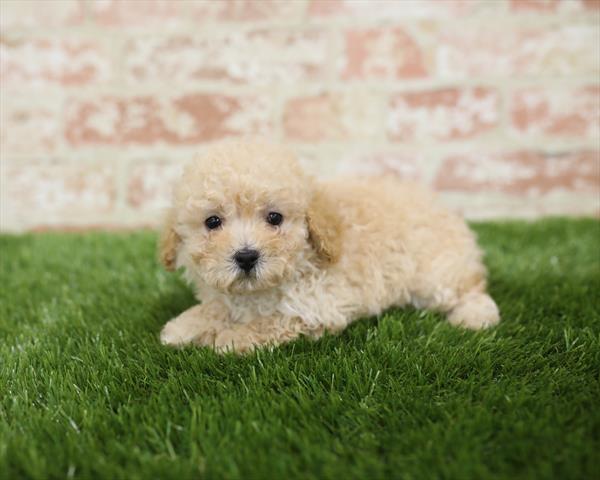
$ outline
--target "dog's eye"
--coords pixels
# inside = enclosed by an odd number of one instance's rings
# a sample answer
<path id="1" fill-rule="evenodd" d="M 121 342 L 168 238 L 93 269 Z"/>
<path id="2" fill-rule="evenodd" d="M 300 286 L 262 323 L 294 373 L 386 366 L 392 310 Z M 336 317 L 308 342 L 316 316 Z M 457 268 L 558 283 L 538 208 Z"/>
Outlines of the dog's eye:
<path id="1" fill-rule="evenodd" d="M 213 230 L 220 227 L 222 223 L 222 221 L 220 217 L 216 216 L 210 216 L 204 222 L 206 226 L 209 230 Z"/>
<path id="2" fill-rule="evenodd" d="M 272 225 L 277 226 L 281 224 L 283 220 L 283 216 L 280 213 L 276 212 L 271 212 L 267 215 L 266 219 L 268 223 Z"/>

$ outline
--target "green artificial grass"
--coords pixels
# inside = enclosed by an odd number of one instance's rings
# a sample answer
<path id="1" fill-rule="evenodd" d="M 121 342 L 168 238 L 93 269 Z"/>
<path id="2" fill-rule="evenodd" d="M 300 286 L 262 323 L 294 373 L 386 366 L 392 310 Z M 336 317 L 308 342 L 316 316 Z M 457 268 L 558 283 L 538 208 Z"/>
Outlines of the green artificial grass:
<path id="1" fill-rule="evenodd" d="M 369 479 L 599 478 L 600 451 L 600 223 L 596 220 L 551 219 L 538 222 L 485 223 L 473 225 L 487 254 L 491 293 L 498 302 L 504 319 L 499 327 L 479 334 L 450 327 L 436 314 L 397 310 L 356 323 L 339 336 L 329 336 L 316 342 L 303 339 L 271 351 L 262 351 L 243 357 L 195 348 L 173 350 L 159 345 L 158 333 L 165 322 L 195 303 L 193 295 L 178 275 L 164 272 L 155 261 L 155 234 L 149 233 L 36 234 L 0 237 L 0 476 L 4 478 L 104 478 L 119 479 L 184 478 Z"/>

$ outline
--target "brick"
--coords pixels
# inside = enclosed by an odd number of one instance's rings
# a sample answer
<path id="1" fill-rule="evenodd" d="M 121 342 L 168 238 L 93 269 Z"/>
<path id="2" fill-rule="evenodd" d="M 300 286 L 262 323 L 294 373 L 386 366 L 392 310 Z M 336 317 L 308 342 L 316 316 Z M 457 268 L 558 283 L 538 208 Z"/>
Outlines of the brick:
<path id="1" fill-rule="evenodd" d="M 392 176 L 402 180 L 423 182 L 425 175 L 423 169 L 423 157 L 418 154 L 373 151 L 361 154 L 352 153 L 342 156 L 336 173 L 339 175 L 382 176 Z"/>
<path id="2" fill-rule="evenodd" d="M 289 100 L 284 107 L 283 122 L 283 127 L 285 135 L 288 139 L 304 141 L 318 141 L 352 139 L 367 139 L 376 136 L 381 127 L 380 124 L 377 105 L 369 95 L 356 93 L 322 93 L 318 95 L 303 97 L 297 97 Z"/>
<path id="3" fill-rule="evenodd" d="M 36 87 L 49 85 L 80 86 L 105 81 L 110 75 L 110 61 L 107 55 L 98 44 L 92 41 L 78 40 L 42 39 L 20 40 L 13 40 L 3 37 L 0 41 L 0 81 L 3 86 L 20 87 Z"/>
<path id="4" fill-rule="evenodd" d="M 588 193 L 600 195 L 600 151 L 571 152 L 553 155 L 535 151 L 516 152 L 485 155 L 476 154 L 464 156 L 453 156 L 445 159 L 438 172 L 435 182 L 436 189 L 447 191 L 478 192 L 484 193 L 499 192 L 516 195 L 533 196 L 558 191 L 568 191 L 580 194 Z"/>
<path id="5" fill-rule="evenodd" d="M 551 12 L 556 11 L 558 5 L 558 1 L 554 0 L 510 0 L 510 10 L 517 12 L 531 11 L 538 12 Z M 569 4 L 573 4 L 574 2 L 570 0 Z"/>
<path id="6" fill-rule="evenodd" d="M 596 10 L 600 9 L 600 0 L 510 0 L 510 9 L 515 12 L 554 13 L 578 12 L 588 10 Z"/>
<path id="7" fill-rule="evenodd" d="M 161 0 L 92 0 L 90 7 L 90 14 L 93 21 L 102 26 L 117 27 L 149 27 L 174 28 L 189 24 L 201 24 L 218 21 L 231 22 L 244 22 L 282 20 L 286 21 L 301 20 L 304 12 L 304 4 L 300 1 L 278 0 L 221 0 L 217 1 Z"/>
<path id="8" fill-rule="evenodd" d="M 271 127 L 268 103 L 255 97 L 234 97 L 221 95 L 199 94 L 190 94 L 170 99 L 143 96 L 133 97 L 107 97 L 84 100 L 71 99 L 67 108 L 65 131 L 66 138 L 71 145 L 84 145 L 105 144 L 109 145 L 130 144 L 153 144 L 159 142 L 176 145 L 192 145 L 231 136 L 267 133 Z"/>
<path id="9" fill-rule="evenodd" d="M 0 3 L 0 29 L 3 31 L 14 29 L 50 28 L 67 27 L 81 25 L 85 19 L 84 2 L 80 0 L 2 0 Z"/>
<path id="10" fill-rule="evenodd" d="M 324 154 L 317 151 L 305 151 L 301 149 L 297 152 L 297 157 L 304 170 L 310 174 L 320 179 L 346 177 L 365 177 L 392 176 L 404 181 L 415 182 L 424 182 L 426 175 L 424 165 L 425 164 L 423 155 L 416 153 L 397 152 L 377 149 L 369 149 L 361 152 L 352 147 L 347 150 L 334 153 L 328 152 Z"/>
<path id="11" fill-rule="evenodd" d="M 21 216 L 42 219 L 49 221 L 53 220 L 56 214 L 58 218 L 65 219 L 84 214 L 93 216 L 113 210 L 115 200 L 114 173 L 110 166 L 97 166 L 82 164 L 63 164 L 56 162 L 26 162 L 28 163 L 4 164 L 2 169 L 6 187 L 6 194 L 4 198 L 6 212 L 9 217 Z"/>
<path id="12" fill-rule="evenodd" d="M 180 27 L 187 21 L 186 9 L 189 3 L 185 0 L 90 0 L 89 9 L 91 20 L 102 27 L 159 27 L 163 28 Z"/>
<path id="13" fill-rule="evenodd" d="M 280 0 L 219 0 L 221 1 L 190 2 L 190 17 L 195 21 L 203 22 L 209 20 L 214 20 L 234 22 L 241 22 L 282 20 L 288 22 L 301 20 L 304 13 L 304 2 L 300 1 Z"/>
<path id="14" fill-rule="evenodd" d="M 488 194 L 484 192 L 480 193 L 440 192 L 439 196 L 447 207 L 459 213 L 467 219 L 478 220 L 500 219 L 505 220 L 509 218 L 534 219 L 546 216 L 593 216 L 597 218 L 600 216 L 600 201 L 592 195 L 582 195 L 572 192 L 557 192 L 547 195 L 528 197 L 499 193 Z"/>
<path id="15" fill-rule="evenodd" d="M 401 27 L 361 30 L 351 30 L 345 33 L 345 62 L 342 73 L 343 79 L 383 79 L 390 80 L 406 78 L 416 78 L 425 76 L 427 72 L 423 51 L 415 40 Z"/>
<path id="16" fill-rule="evenodd" d="M 129 205 L 137 210 L 152 211 L 158 211 L 167 207 L 170 203 L 171 199 L 173 182 L 182 174 L 182 166 L 166 162 L 146 162 L 133 165 L 129 173 L 127 193 L 127 200 Z"/>
<path id="17" fill-rule="evenodd" d="M 436 17 L 452 17 L 469 15 L 482 11 L 496 11 L 502 6 L 500 1 L 482 0 L 379 0 L 375 2 L 369 0 L 311 0 L 308 9 L 309 16 L 323 18 L 348 17 L 361 19 L 366 18 L 377 18 L 399 20 L 409 17 L 427 18 Z"/>
<path id="18" fill-rule="evenodd" d="M 507 29 L 503 26 L 487 25 L 479 28 L 457 29 L 451 27 L 440 32 L 436 40 L 438 46 L 436 56 L 437 72 L 439 76 L 445 77 L 554 75 L 559 76 L 591 75 L 600 73 L 600 55 L 597 47 L 600 43 L 600 29 L 591 23 L 563 22 L 560 26 L 534 27 L 523 29 Z"/>
<path id="19" fill-rule="evenodd" d="M 311 30 L 299 32 L 289 30 L 263 31 L 247 32 L 237 31 L 226 34 L 200 38 L 179 36 L 166 38 L 158 37 L 141 37 L 133 40 L 127 45 L 125 65 L 128 79 L 133 82 L 149 81 L 187 82 L 201 80 L 226 80 L 238 83 L 250 83 L 255 84 L 301 82 L 324 79 L 328 68 L 328 55 L 329 45 L 328 36 L 323 31 Z"/>
<path id="20" fill-rule="evenodd" d="M 573 90 L 569 88 L 554 89 L 546 88 L 533 88 L 521 89 L 513 94 L 511 104 L 512 129 L 520 135 L 559 137 L 583 137 L 592 138 L 600 136 L 600 86 L 590 86 Z"/>
<path id="21" fill-rule="evenodd" d="M 486 132 L 498 125 L 499 119 L 499 95 L 495 89 L 477 87 L 479 88 L 448 88 L 428 91 L 404 93 L 393 96 L 390 100 L 387 121 L 387 132 L 390 139 L 400 141 L 437 140 L 445 141 L 471 138 Z"/>
<path id="22" fill-rule="evenodd" d="M 155 230 L 161 226 L 160 219 L 153 219 L 149 221 L 142 219 L 129 220 L 127 224 L 120 221 L 112 221 L 109 219 L 100 219 L 96 222 L 92 223 L 83 219 L 77 219 L 71 220 L 69 219 L 62 222 L 56 221 L 50 223 L 42 220 L 26 225 L 28 230 L 35 233 L 58 232 L 78 233 L 99 232 L 118 232 L 118 233 L 139 231 L 140 229 Z M 13 225 L 11 229 L 16 229 Z M 23 225 L 19 227 L 22 229 Z"/>
<path id="23" fill-rule="evenodd" d="M 30 100 L 23 98 L 17 99 L 2 93 L 0 103 L 0 151 L 3 156 L 13 154 L 52 153 L 60 143 L 61 133 L 60 125 L 61 109 L 60 103 L 50 100 L 43 102 L 38 99 Z"/>

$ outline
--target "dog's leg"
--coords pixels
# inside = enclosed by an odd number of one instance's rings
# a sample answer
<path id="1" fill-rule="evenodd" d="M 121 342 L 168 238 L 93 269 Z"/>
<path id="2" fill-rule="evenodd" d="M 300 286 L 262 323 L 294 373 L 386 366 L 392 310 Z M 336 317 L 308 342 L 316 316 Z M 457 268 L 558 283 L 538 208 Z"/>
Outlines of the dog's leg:
<path id="1" fill-rule="evenodd" d="M 225 320 L 219 312 L 209 304 L 201 304 L 190 308 L 175 318 L 165 324 L 160 335 L 161 342 L 166 345 L 173 346 L 183 346 L 191 343 L 204 345 L 213 343 L 217 331 L 222 330 Z"/>
<path id="2" fill-rule="evenodd" d="M 461 327 L 476 330 L 492 327 L 500 322 L 500 316 L 498 308 L 495 302 L 486 292 L 485 269 L 480 262 L 466 262 L 458 265 L 445 265 L 445 269 L 433 270 L 418 283 L 418 288 L 412 292 L 412 302 L 416 307 L 445 313 L 450 324 Z"/>
<path id="3" fill-rule="evenodd" d="M 216 351 L 221 352 L 233 351 L 239 353 L 245 353 L 261 347 L 273 347 L 293 340 L 304 334 L 316 339 L 322 335 L 324 329 L 309 329 L 301 319 L 281 316 L 273 316 L 259 319 L 245 324 L 231 324 L 226 328 L 217 333 L 212 346 Z"/>
<path id="4" fill-rule="evenodd" d="M 435 295 L 428 298 L 421 297 L 413 300 L 413 304 L 419 308 L 445 313 L 450 324 L 457 326 L 474 330 L 478 330 L 488 328 L 497 324 L 500 320 L 499 310 L 493 299 L 483 290 L 475 290 L 459 296 L 452 289 L 446 288 L 440 288 Z"/>
<path id="5" fill-rule="evenodd" d="M 171 346 L 183 346 L 189 344 L 200 345 L 210 347 L 221 353 L 231 351 L 241 353 L 248 352 L 260 347 L 275 346 L 295 339 L 303 334 L 316 339 L 323 334 L 324 328 L 308 328 L 306 324 L 296 317 L 274 316 L 257 319 L 248 323 L 239 323 L 231 322 L 223 313 L 222 306 L 214 306 L 202 304 L 191 308 L 167 323 L 163 328 L 160 337 L 163 344 Z"/>

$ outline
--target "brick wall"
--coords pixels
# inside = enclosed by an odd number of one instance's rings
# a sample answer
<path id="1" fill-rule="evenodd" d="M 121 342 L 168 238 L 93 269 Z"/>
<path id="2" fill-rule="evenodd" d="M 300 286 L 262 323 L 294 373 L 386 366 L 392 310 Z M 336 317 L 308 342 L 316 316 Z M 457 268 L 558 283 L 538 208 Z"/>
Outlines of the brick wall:
<path id="1" fill-rule="evenodd" d="M 472 218 L 527 217 L 551 214 L 600 214 L 600 0 L 218 0 L 0 0 L 1 169 L 0 228 L 8 230 L 66 227 L 129 227 L 155 225 L 169 196 L 168 183 L 191 156 L 211 142 L 229 137 L 259 134 L 290 144 L 308 170 L 322 177 L 344 174 L 389 174 L 426 183 L 438 191 L 447 203 Z"/>

